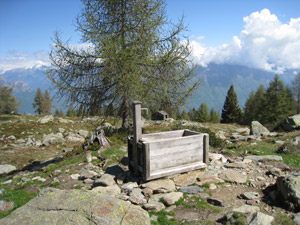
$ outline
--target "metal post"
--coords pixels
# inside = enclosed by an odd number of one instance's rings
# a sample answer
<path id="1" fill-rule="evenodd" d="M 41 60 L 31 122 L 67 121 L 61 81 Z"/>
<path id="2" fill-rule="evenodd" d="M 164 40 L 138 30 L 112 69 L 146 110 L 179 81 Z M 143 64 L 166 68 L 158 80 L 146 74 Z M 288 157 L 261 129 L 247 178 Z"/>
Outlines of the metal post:
<path id="1" fill-rule="evenodd" d="M 143 102 L 138 101 L 134 101 L 132 102 L 133 112 L 133 152 L 134 170 L 134 175 L 138 175 L 138 153 L 137 144 L 140 139 L 141 139 L 142 131 L 141 111 L 141 103 Z"/>

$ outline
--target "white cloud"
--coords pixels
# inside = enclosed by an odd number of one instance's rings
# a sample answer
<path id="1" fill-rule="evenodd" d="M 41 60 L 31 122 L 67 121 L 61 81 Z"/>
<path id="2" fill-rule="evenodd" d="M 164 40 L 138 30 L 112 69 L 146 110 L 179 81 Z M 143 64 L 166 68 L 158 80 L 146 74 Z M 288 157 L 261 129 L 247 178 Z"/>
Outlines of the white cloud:
<path id="1" fill-rule="evenodd" d="M 9 51 L 7 56 L 1 57 L 0 58 L 0 73 L 4 73 L 4 72 L 12 69 L 21 68 L 30 68 L 42 66 L 49 66 L 50 64 L 49 58 L 47 53 L 42 51 L 36 52 L 32 54 L 28 54 L 23 52 L 11 51 Z"/>
<path id="2" fill-rule="evenodd" d="M 245 25 L 239 36 L 234 36 L 231 43 L 222 45 L 218 47 L 207 47 L 196 41 L 192 41 L 193 55 L 196 63 L 204 66 L 211 62 L 220 63 L 236 63 L 279 73 L 281 73 L 287 69 L 296 69 L 300 68 L 300 18 L 291 18 L 288 24 L 283 24 L 276 15 L 272 14 L 268 9 L 264 9 L 259 12 L 255 12 L 244 18 Z"/>

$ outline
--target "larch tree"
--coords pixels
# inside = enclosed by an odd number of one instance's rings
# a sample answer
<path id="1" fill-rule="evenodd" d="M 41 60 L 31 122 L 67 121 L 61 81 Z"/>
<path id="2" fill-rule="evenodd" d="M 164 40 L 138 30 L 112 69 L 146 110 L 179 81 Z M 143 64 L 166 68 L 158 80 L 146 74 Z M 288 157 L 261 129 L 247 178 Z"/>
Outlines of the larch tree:
<path id="1" fill-rule="evenodd" d="M 35 112 L 38 113 L 39 115 L 43 113 L 44 113 L 43 104 L 44 100 L 44 96 L 40 88 L 38 88 L 36 92 L 33 104 L 32 104 L 35 109 L 36 107 Z"/>
<path id="2" fill-rule="evenodd" d="M 53 39 L 54 43 L 50 56 L 52 66 L 47 75 L 58 89 L 58 95 L 66 98 L 70 102 L 83 106 L 90 111 L 97 110 L 105 105 L 114 104 L 121 112 L 123 128 L 128 128 L 131 105 L 132 100 L 141 100 L 149 108 L 161 108 L 168 109 L 172 107 L 183 105 L 187 97 L 191 95 L 192 91 L 200 85 L 200 79 L 195 79 L 191 59 L 191 50 L 187 39 L 184 35 L 186 28 L 182 19 L 175 25 L 166 18 L 165 0 L 83 0 L 84 7 L 76 20 L 77 29 L 82 35 L 82 41 L 89 44 L 89 48 L 77 48 L 62 40 L 57 32 Z"/>
<path id="3" fill-rule="evenodd" d="M 216 110 L 213 108 L 211 108 L 210 113 L 210 122 L 215 123 L 219 123 L 220 121 L 220 115 L 218 111 L 214 111 Z"/>
<path id="4" fill-rule="evenodd" d="M 289 88 L 285 86 L 282 80 L 280 80 L 278 75 L 275 75 L 274 80 L 270 81 L 268 88 L 266 89 L 265 98 L 264 109 L 262 113 L 262 118 L 264 124 L 277 124 L 285 117 L 289 115 L 294 113 L 294 104 L 291 92 Z"/>
<path id="5" fill-rule="evenodd" d="M 231 85 L 227 93 L 227 94 L 222 111 L 221 120 L 222 123 L 240 123 L 241 121 L 242 116 L 242 112 L 238 104 L 238 100 L 237 95 L 234 89 L 234 87 L 235 86 Z"/>
<path id="6" fill-rule="evenodd" d="M 22 102 L 17 101 L 15 97 L 12 94 L 13 89 L 5 86 L 1 86 L 0 84 L 0 114 L 5 114 L 18 113 L 18 108 L 21 103 Z"/>
<path id="7" fill-rule="evenodd" d="M 210 118 L 209 114 L 208 107 L 206 103 L 202 103 L 199 108 L 197 112 L 196 113 L 196 121 L 201 122 L 208 122 L 210 120 L 209 116 Z"/>

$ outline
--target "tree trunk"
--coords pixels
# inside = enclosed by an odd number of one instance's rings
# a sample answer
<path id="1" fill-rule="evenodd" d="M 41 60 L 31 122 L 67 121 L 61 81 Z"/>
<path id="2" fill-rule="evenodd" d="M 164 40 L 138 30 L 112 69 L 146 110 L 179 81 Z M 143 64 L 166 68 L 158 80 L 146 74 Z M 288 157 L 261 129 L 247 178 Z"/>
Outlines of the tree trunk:
<path id="1" fill-rule="evenodd" d="M 130 113 L 130 107 L 127 99 L 124 97 L 122 105 L 122 128 L 125 129 L 129 129 L 129 125 Z"/>

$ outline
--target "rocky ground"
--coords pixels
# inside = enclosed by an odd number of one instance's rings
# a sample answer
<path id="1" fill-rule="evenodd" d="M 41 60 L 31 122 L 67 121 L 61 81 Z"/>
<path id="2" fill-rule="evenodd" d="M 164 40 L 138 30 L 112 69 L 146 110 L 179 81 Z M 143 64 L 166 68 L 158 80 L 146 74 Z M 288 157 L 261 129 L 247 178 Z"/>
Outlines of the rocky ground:
<path id="1" fill-rule="evenodd" d="M 205 127 L 210 129 L 228 144 L 223 147 L 210 147 L 209 164 L 206 169 L 193 171 L 147 182 L 132 176 L 128 169 L 127 147 L 119 136 L 110 138 L 114 143 L 111 148 L 104 151 L 99 156 L 98 148 L 90 146 L 88 151 L 82 152 L 82 144 L 96 127 L 114 129 L 109 123 L 90 118 L 83 121 L 71 119 L 45 118 L 39 120 L 35 117 L 17 117 L 1 123 L 0 134 L 0 218 L 4 217 L 0 222 L 4 224 L 14 221 L 21 224 L 46 224 L 50 221 L 55 224 L 150 224 L 188 224 L 300 224 L 300 180 L 298 150 L 300 132 L 296 131 L 285 133 L 272 133 L 258 123 L 253 123 L 251 129 L 235 125 L 191 123 L 187 121 L 144 122 L 144 131 L 149 132 L 165 130 L 178 122 L 183 126 Z"/>

